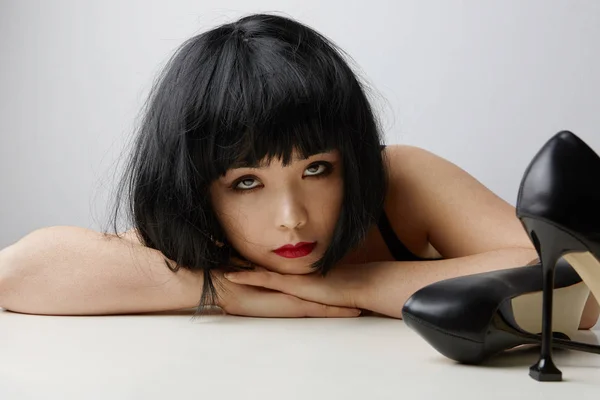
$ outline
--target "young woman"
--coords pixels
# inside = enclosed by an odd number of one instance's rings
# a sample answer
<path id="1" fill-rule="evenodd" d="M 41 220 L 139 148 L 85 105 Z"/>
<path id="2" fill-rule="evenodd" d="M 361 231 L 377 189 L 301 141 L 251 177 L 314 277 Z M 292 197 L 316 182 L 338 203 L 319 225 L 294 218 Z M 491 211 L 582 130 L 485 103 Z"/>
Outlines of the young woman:
<path id="1" fill-rule="evenodd" d="M 516 210 L 459 167 L 421 148 L 403 145 L 384 146 L 380 126 L 361 84 L 337 46 L 316 31 L 291 19 L 257 13 L 190 38 L 178 49 L 153 87 L 117 196 L 112 232 L 99 233 L 75 227 L 55 227 L 36 230 L 0 253 L 0 305 L 14 311 L 51 314 L 102 314 L 158 311 L 216 304 L 229 314 L 265 317 L 355 317 L 363 310 L 400 318 L 403 303 L 418 289 L 446 278 L 537 263 L 537 253 L 515 214 Z M 594 298 L 590 298 L 580 326 L 591 327 L 599 316 Z M 132 228 L 118 234 L 116 218 L 123 200 Z"/>

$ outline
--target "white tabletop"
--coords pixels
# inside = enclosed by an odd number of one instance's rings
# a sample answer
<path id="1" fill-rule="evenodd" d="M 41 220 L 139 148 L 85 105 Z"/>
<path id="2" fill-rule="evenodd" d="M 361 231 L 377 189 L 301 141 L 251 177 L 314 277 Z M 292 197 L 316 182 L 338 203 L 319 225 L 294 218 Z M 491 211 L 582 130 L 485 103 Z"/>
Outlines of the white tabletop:
<path id="1" fill-rule="evenodd" d="M 598 399 L 600 395 L 600 355 L 563 351 L 555 352 L 555 360 L 563 372 L 564 382 L 539 384 L 528 376 L 528 366 L 537 360 L 537 349 L 531 348 L 508 352 L 484 366 L 460 365 L 440 355 L 400 320 L 376 316 L 366 316 L 348 319 L 266 319 L 216 315 L 195 319 L 187 312 L 115 316 L 42 316 L 13 313 L 0 309 L 0 400 L 40 399 L 245 399 L 421 399 L 563 399 Z M 580 340 L 598 340 L 600 332 L 582 332 Z"/>

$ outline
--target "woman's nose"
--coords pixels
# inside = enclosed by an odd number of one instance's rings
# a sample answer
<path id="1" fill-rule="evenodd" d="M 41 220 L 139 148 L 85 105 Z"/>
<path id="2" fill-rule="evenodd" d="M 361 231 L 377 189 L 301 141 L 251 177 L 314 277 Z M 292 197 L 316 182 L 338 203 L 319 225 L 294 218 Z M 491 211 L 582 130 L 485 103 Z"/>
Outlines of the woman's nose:
<path id="1" fill-rule="evenodd" d="M 284 196 L 277 205 L 277 210 L 273 210 L 276 216 L 275 222 L 278 227 L 292 229 L 298 229 L 305 225 L 308 218 L 306 207 L 298 197 L 290 196 Z"/>

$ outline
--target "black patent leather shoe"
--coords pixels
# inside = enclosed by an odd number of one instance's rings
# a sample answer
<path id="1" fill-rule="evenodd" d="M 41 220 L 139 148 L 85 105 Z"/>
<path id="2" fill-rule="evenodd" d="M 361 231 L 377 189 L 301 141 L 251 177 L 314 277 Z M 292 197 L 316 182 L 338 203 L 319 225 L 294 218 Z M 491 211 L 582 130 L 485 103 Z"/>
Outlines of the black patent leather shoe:
<path id="1" fill-rule="evenodd" d="M 562 381 L 562 373 L 552 360 L 553 336 L 551 330 L 553 326 L 554 269 L 558 260 L 562 257 L 577 271 L 596 298 L 600 298 L 600 187 L 597 183 L 597 178 L 600 174 L 600 156 L 586 143 L 571 131 L 561 131 L 549 139 L 536 154 L 526 169 L 520 184 L 516 207 L 516 213 L 537 251 L 543 267 L 543 291 L 544 295 L 542 336 L 540 358 L 530 369 L 530 376 L 537 381 Z M 582 345 L 581 351 L 599 353 L 598 346 Z"/>
<path id="2" fill-rule="evenodd" d="M 403 306 L 402 315 L 406 325 L 416 332 L 440 353 L 449 358 L 465 364 L 478 364 L 497 353 L 524 344 L 540 344 L 542 327 L 542 293 L 543 285 L 541 264 L 476 274 L 449 279 L 426 286 L 412 295 Z M 553 347 L 578 350 L 585 345 L 569 341 L 572 334 L 578 330 L 581 317 L 590 291 L 577 273 L 565 260 L 561 259 L 556 263 Z"/>

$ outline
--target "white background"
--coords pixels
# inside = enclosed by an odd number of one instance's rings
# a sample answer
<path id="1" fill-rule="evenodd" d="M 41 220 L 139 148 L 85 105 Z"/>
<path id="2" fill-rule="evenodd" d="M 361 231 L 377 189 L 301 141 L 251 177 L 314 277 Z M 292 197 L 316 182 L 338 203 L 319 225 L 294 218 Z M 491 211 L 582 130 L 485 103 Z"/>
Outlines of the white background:
<path id="1" fill-rule="evenodd" d="M 562 129 L 570 129 L 600 152 L 600 113 L 597 106 L 600 89 L 600 2 L 591 0 L 413 1 L 222 1 L 97 0 L 93 1 L 3 1 L 0 7 L 0 249 L 35 229 L 55 225 L 74 225 L 99 230 L 105 226 L 116 178 L 120 172 L 125 148 L 152 81 L 175 49 L 188 37 L 252 12 L 276 12 L 298 19 L 331 38 L 353 57 L 357 70 L 371 88 L 373 102 L 384 123 L 387 142 L 419 145 L 458 164 L 514 206 L 519 183 L 528 162 L 550 136 Z"/>

